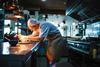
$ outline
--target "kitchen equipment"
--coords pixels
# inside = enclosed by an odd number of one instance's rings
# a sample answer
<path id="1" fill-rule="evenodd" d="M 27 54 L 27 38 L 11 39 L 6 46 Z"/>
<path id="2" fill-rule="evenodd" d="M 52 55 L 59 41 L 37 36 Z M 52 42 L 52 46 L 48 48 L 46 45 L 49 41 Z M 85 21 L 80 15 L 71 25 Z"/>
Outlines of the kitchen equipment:
<path id="1" fill-rule="evenodd" d="M 10 40 L 9 42 L 10 46 L 16 46 L 18 42 L 18 40 Z"/>

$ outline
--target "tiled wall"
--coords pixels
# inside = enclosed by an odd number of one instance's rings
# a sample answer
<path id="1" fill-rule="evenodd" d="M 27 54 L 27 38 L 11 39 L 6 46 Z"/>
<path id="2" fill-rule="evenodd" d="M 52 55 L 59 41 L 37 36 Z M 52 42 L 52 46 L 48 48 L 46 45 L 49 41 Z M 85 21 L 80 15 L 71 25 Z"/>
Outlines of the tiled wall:
<path id="1" fill-rule="evenodd" d="M 46 19 L 46 21 L 51 23 L 55 25 L 57 28 L 58 26 L 58 28 L 60 31 L 63 37 L 64 35 L 64 37 L 69 36 L 73 37 L 78 33 L 78 29 L 76 29 L 76 25 L 78 24 L 78 21 L 69 16 L 62 15 L 58 14 L 47 14 L 45 21 Z M 63 22 L 61 21 L 65 20 L 65 24 L 63 24 Z M 40 15 L 39 17 L 41 17 Z"/>
<path id="2" fill-rule="evenodd" d="M 66 20 L 67 28 L 67 36 L 74 37 L 75 37 L 78 32 L 78 29 L 76 29 L 76 25 L 78 24 L 78 21 L 69 16 L 66 16 Z"/>
<path id="3" fill-rule="evenodd" d="M 86 32 L 86 37 L 96 37 L 100 36 L 100 21 L 87 25 Z"/>
<path id="4" fill-rule="evenodd" d="M 77 32 L 78 34 L 78 29 L 76 29 L 76 25 L 78 24 L 78 21 L 69 16 L 59 15 L 57 15 L 53 14 L 55 15 L 48 14 L 48 16 L 46 20 L 47 21 L 53 24 L 58 27 L 58 28 L 60 31 L 62 35 L 62 36 L 66 37 L 67 36 L 71 36 L 72 37 L 76 36 Z M 63 20 L 65 20 L 65 24 L 62 23 Z"/>
<path id="5" fill-rule="evenodd" d="M 57 28 L 58 26 L 58 28 L 60 31 L 62 36 L 66 36 L 67 33 L 65 29 L 64 31 L 62 27 L 65 25 L 61 22 L 64 20 L 65 16 L 63 15 L 50 14 L 48 14 L 46 20 L 46 21 L 51 23 L 55 25 Z M 66 32 L 66 33 L 65 34 L 65 32 Z"/>

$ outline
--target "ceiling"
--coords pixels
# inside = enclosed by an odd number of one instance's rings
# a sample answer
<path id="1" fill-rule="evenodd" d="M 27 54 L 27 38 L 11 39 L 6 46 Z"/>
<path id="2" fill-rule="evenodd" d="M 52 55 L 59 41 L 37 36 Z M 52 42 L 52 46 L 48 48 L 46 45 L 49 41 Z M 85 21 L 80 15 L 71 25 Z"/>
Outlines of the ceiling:
<path id="1" fill-rule="evenodd" d="M 35 13 L 32 11 L 37 10 L 39 10 L 41 14 L 42 13 L 46 13 L 45 14 L 49 13 L 60 14 L 65 14 L 70 16 L 80 21 L 82 21 L 96 16 L 96 18 L 99 14 L 100 16 L 100 0 L 48 0 L 44 2 L 43 2 L 40 0 L 19 0 L 19 5 L 23 7 L 25 9 L 31 10 L 30 11 L 31 13 Z"/>
<path id="2" fill-rule="evenodd" d="M 80 21 L 81 21 L 85 20 L 90 19 L 88 20 L 93 19 L 91 20 L 96 19 L 99 17 L 99 21 L 100 19 L 100 0 L 68 0 L 68 2 L 66 3 L 68 3 L 66 7 L 66 14 Z"/>
<path id="3" fill-rule="evenodd" d="M 19 6 L 19 8 L 22 8 L 26 10 L 29 10 L 31 14 L 34 14 L 34 11 L 38 11 L 41 13 L 49 14 L 47 13 L 56 14 L 64 14 L 65 16 L 65 14 L 70 16 L 80 21 L 87 20 L 87 19 L 91 19 L 92 17 L 92 19 L 96 17 L 97 19 L 99 15 L 99 20 L 100 18 L 100 0 L 48 0 L 44 2 L 40 0 L 9 0 L 10 1 L 17 1 L 17 2 Z M 7 2 L 8 0 L 4 0 L 2 1 Z"/>
<path id="4" fill-rule="evenodd" d="M 36 10 L 38 10 L 43 13 L 56 13 L 65 14 L 66 2 L 66 0 L 48 0 L 44 2 L 40 0 L 19 0 L 19 5 L 23 7 L 25 9 L 27 9 L 31 11 Z"/>

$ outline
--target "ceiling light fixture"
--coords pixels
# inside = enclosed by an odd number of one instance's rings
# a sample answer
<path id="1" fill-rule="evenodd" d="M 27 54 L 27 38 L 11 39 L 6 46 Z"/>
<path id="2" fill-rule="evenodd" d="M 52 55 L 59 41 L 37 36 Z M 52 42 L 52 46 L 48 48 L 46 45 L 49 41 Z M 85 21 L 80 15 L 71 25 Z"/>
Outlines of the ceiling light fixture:
<path id="1" fill-rule="evenodd" d="M 44 2 L 47 0 L 40 0 Z"/>
<path id="2" fill-rule="evenodd" d="M 15 18 L 25 18 L 21 15 L 14 15 Z"/>

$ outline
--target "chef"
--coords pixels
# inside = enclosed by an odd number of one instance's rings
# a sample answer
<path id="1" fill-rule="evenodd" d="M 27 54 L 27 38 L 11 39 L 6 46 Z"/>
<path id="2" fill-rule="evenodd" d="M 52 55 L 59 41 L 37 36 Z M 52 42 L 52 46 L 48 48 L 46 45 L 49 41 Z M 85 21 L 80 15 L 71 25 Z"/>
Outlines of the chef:
<path id="1" fill-rule="evenodd" d="M 58 31 L 57 27 L 52 24 L 48 22 L 39 21 L 35 19 L 31 18 L 30 18 L 27 23 L 28 27 L 33 33 L 30 35 L 25 36 L 21 35 L 20 38 L 21 41 L 24 42 L 33 41 L 37 41 L 41 42 L 46 39 L 48 42 L 47 49 L 46 50 L 46 54 L 47 58 L 50 63 L 53 63 L 61 59 L 60 58 L 60 57 L 65 54 L 67 53 L 65 53 L 66 51 L 66 46 L 67 42 L 65 41 L 61 35 L 59 29 Z"/>

